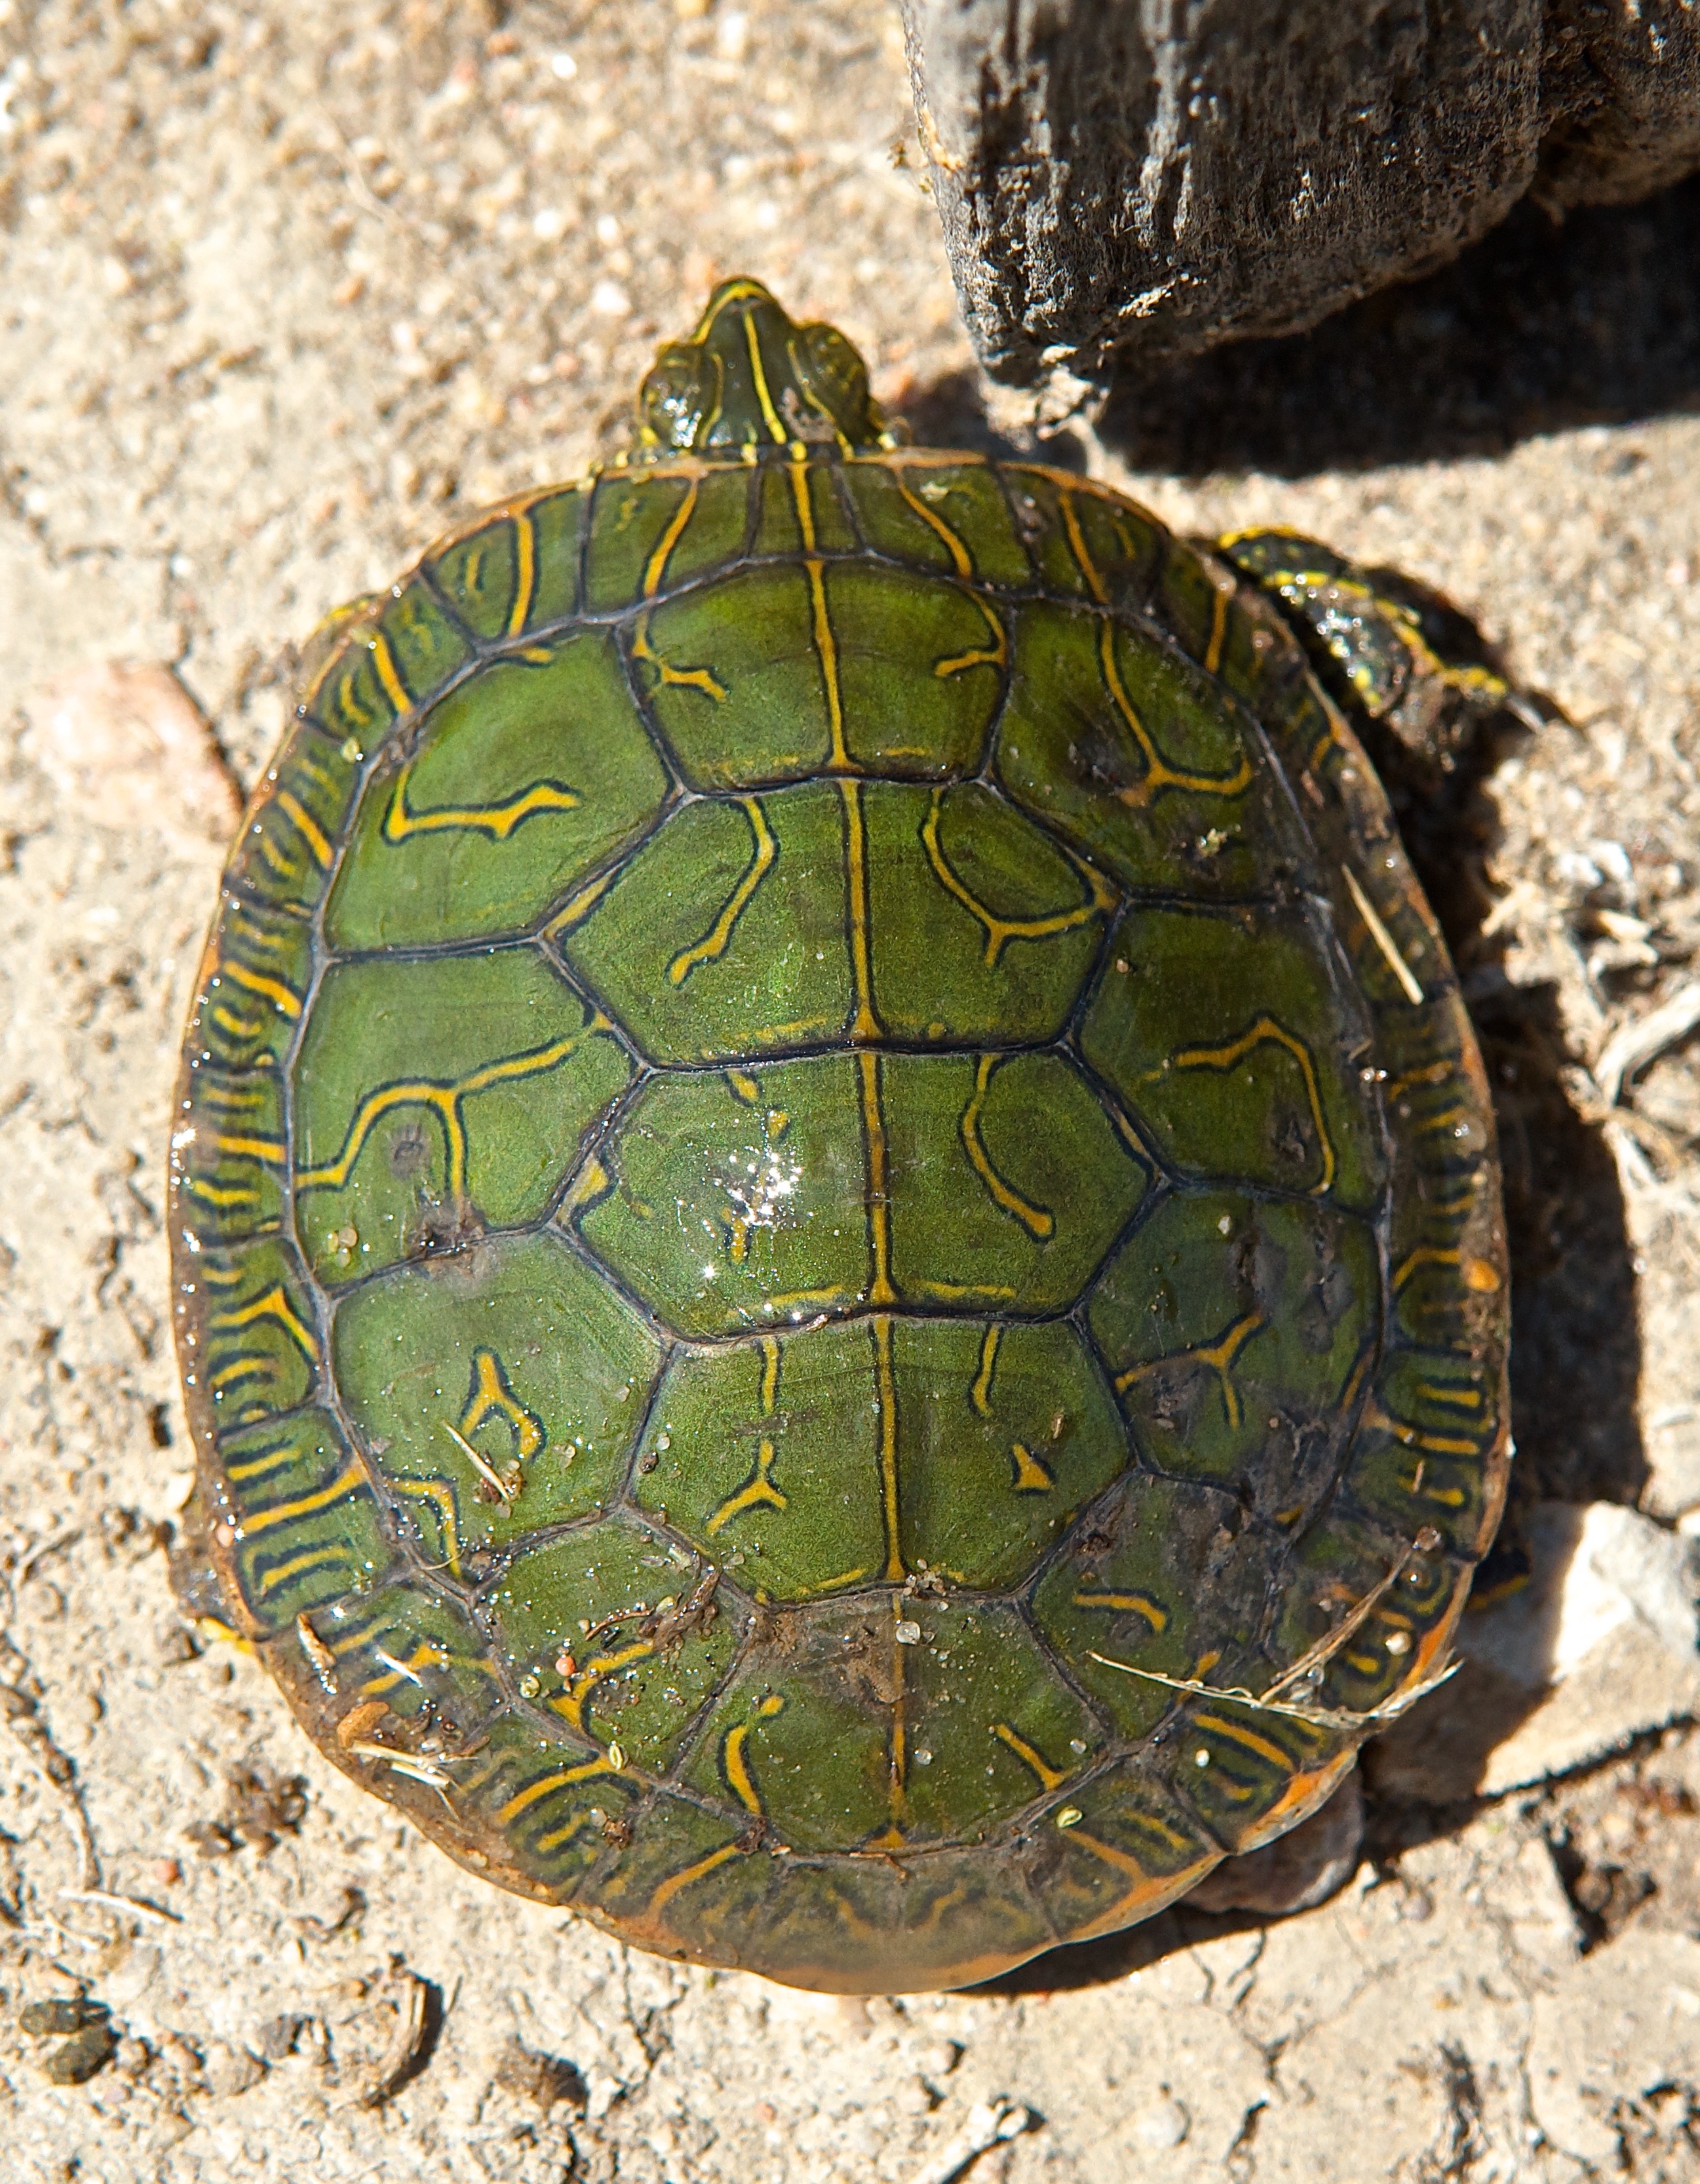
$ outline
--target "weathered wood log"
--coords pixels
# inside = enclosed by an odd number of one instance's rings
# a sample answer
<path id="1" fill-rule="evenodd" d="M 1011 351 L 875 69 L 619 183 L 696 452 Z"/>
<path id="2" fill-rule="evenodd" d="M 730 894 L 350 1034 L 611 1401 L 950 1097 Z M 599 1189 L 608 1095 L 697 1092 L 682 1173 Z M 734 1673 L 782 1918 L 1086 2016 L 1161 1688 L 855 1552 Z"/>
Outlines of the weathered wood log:
<path id="1" fill-rule="evenodd" d="M 995 376 L 1023 385 L 1058 369 L 1095 379 L 1123 346 L 1146 359 L 1190 354 L 1235 337 L 1296 332 L 1371 289 L 1444 264 L 1530 192 L 1557 214 L 1574 204 L 1627 201 L 1700 167 L 1700 7 L 1679 0 L 903 0 L 921 133 L 967 323 Z"/>

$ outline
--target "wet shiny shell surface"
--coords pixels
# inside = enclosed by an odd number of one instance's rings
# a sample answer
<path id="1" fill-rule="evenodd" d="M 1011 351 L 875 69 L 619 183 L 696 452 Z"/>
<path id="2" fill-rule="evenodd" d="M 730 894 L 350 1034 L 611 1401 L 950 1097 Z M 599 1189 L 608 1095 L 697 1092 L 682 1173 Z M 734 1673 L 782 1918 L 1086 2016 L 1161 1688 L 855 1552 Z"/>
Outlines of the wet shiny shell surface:
<path id="1" fill-rule="evenodd" d="M 1506 1279 L 1490 1107 L 1454 978 L 1366 760 L 1271 603 L 1129 503 L 1064 473 L 928 450 L 845 455 L 815 446 L 761 462 L 655 460 L 494 510 L 337 625 L 235 848 L 188 1036 L 173 1159 L 178 1325 L 199 1467 L 190 1592 L 256 1644 L 324 1751 L 469 1865 L 657 1950 L 828 1988 L 957 1985 L 1144 1915 L 1311 1809 L 1352 1759 L 1362 1717 L 1430 1672 L 1497 1519 L 1505 1456 Z"/>

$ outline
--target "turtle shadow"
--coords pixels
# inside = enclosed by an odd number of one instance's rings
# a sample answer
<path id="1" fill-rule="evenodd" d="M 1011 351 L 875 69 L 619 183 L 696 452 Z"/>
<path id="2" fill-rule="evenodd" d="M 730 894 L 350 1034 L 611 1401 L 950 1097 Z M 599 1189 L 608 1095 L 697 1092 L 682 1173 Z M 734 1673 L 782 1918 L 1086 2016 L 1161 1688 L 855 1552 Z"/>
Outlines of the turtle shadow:
<path id="1" fill-rule="evenodd" d="M 1196 476 L 1226 469 L 1289 476 L 1500 452 L 1529 437 L 1578 425 L 1625 422 L 1700 407 L 1700 176 L 1631 207 L 1591 208 L 1557 222 L 1526 200 L 1494 231 L 1437 273 L 1378 292 L 1297 336 L 1246 341 L 1166 367 L 1123 361 L 1096 427 L 1101 441 L 1133 469 Z"/>
<path id="2" fill-rule="evenodd" d="M 1542 1702 L 1555 1652 L 1563 1572 L 1575 1548 L 1574 1535 L 1542 1558 L 1532 1586 L 1524 1519 L 1538 1502 L 1636 1502 L 1648 1473 L 1636 1407 L 1641 1368 L 1634 1256 L 1616 1166 L 1599 1128 L 1572 1099 L 1557 990 L 1549 985 L 1513 986 L 1504 972 L 1509 935 L 1496 929 L 1486 864 L 1502 833 L 1491 777 L 1532 731 L 1510 721 L 1468 749 L 1444 776 L 1422 767 L 1389 737 L 1365 738 L 1397 814 L 1407 848 L 1458 964 L 1491 1088 L 1501 1147 L 1512 1280 L 1511 1401 L 1517 1457 L 1501 1536 L 1479 1571 L 1472 1607 L 1509 1607 L 1514 1677 L 1468 1658 L 1455 1681 L 1423 1702 L 1366 1749 L 1364 1855 L 1383 1875 L 1395 1873 L 1402 1852 L 1459 1831 L 1476 1812 L 1491 1755 Z M 1031 1995 L 1114 1981 L 1200 1941 L 1274 1924 L 1281 1914 L 1198 1911 L 1183 1901 L 1140 1926 L 1045 1953 L 978 1991 Z M 1568 732 L 1549 705 L 1544 733 Z"/>

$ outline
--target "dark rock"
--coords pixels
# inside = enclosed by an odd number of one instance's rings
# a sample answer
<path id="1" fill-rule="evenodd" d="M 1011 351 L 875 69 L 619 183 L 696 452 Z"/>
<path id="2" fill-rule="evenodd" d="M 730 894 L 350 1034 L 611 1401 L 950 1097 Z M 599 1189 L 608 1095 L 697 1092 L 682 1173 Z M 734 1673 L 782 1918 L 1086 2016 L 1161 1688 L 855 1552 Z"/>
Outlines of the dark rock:
<path id="1" fill-rule="evenodd" d="M 47 2077 L 56 2084 L 79 2086 L 92 2077 L 111 2059 L 118 2046 L 118 2036 L 104 2020 L 85 2025 L 50 2052 L 44 2066 Z"/>
<path id="2" fill-rule="evenodd" d="M 57 1997 L 26 2004 L 19 2012 L 19 2024 L 25 2033 L 38 2036 L 73 2032 L 104 2023 L 109 2014 L 105 2004 L 86 1997 Z"/>

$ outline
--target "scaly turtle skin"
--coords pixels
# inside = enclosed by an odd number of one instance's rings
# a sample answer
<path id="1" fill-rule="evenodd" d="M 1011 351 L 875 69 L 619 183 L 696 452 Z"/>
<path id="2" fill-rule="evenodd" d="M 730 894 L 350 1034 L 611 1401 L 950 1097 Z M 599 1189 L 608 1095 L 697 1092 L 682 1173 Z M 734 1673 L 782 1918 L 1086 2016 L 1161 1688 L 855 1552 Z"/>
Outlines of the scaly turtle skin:
<path id="1" fill-rule="evenodd" d="M 1277 533 L 1198 549 L 1113 493 L 1043 465 L 899 446 L 847 342 L 736 281 L 648 377 L 625 462 L 483 514 L 332 627 L 232 854 L 187 1035 L 172 1160 L 176 1322 L 199 1480 L 178 1573 L 188 1603 L 254 1644 L 324 1752 L 473 1869 L 655 1951 L 846 1992 L 946 1987 L 1140 1919 L 1312 1811 L 1351 1765 L 1374 1714 L 1434 1674 L 1500 1511 L 1506 1461 L 1507 1274 L 1490 1102 L 1453 973 L 1357 740 L 1285 615 L 1342 669 L 1473 689 L 1376 591 Z"/>

